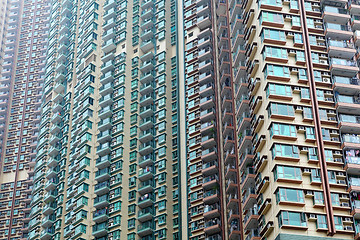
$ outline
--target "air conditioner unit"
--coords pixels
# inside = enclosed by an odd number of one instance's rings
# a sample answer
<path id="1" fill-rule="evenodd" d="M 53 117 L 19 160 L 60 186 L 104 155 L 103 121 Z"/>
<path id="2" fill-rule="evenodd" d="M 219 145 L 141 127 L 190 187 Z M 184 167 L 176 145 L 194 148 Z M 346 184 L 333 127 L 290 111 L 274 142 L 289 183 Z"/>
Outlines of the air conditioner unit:
<path id="1" fill-rule="evenodd" d="M 334 154 L 339 155 L 341 155 L 341 152 L 339 151 L 334 151 Z"/>
<path id="2" fill-rule="evenodd" d="M 325 91 L 325 94 L 330 95 L 334 94 L 330 91 Z"/>
<path id="3" fill-rule="evenodd" d="M 349 207 L 350 206 L 348 202 L 344 202 L 340 204 L 342 205 L 340 206 L 345 207 Z M 345 221 L 346 221 L 346 220 L 345 219 Z"/>
<path id="4" fill-rule="evenodd" d="M 292 32 L 288 32 L 289 37 L 290 36 L 294 36 L 294 33 Z"/>
<path id="5" fill-rule="evenodd" d="M 315 22 L 318 23 L 322 23 L 322 20 L 318 19 L 316 19 Z"/>
<path id="6" fill-rule="evenodd" d="M 303 172 L 306 173 L 311 173 L 311 170 L 308 168 L 304 168 Z"/>
<path id="7" fill-rule="evenodd" d="M 352 222 L 351 218 L 349 217 L 344 217 L 344 221 L 347 222 Z M 347 204 L 349 205 L 348 202 Z"/>
<path id="8" fill-rule="evenodd" d="M 343 172 L 339 172 L 335 175 L 340 176 L 345 176 L 345 175 Z"/>
<path id="9" fill-rule="evenodd" d="M 298 129 L 298 131 L 305 131 L 305 127 L 303 126 L 299 126 Z"/>
<path id="10" fill-rule="evenodd" d="M 296 88 L 295 86 L 293 90 L 296 91 L 300 91 L 300 87 L 296 86 Z"/>
<path id="11" fill-rule="evenodd" d="M 294 50 L 289 50 L 289 53 L 294 54 L 296 54 L 296 51 Z"/>
<path id="12" fill-rule="evenodd" d="M 312 5 L 318 7 L 321 5 L 317 3 L 313 3 Z"/>
<path id="13" fill-rule="evenodd" d="M 309 217 L 309 219 L 317 219 L 317 218 L 316 214 L 310 214 Z"/>
<path id="14" fill-rule="evenodd" d="M 295 109 L 295 111 L 299 112 L 303 110 L 303 107 L 301 106 L 296 106 Z"/>
<path id="15" fill-rule="evenodd" d="M 353 231 L 353 227 L 351 226 L 346 226 L 345 225 L 344 230 L 350 231 Z"/>
<path id="16" fill-rule="evenodd" d="M 345 194 L 343 194 L 342 193 L 341 198 L 348 199 L 349 197 L 349 195 Z"/>
<path id="17" fill-rule="evenodd" d="M 308 152 L 308 147 L 300 147 L 300 151 L 304 152 Z"/>
<path id="18" fill-rule="evenodd" d="M 307 196 L 313 196 L 314 195 L 313 191 L 307 190 L 306 193 Z"/>
<path id="19" fill-rule="evenodd" d="M 346 184 L 346 181 L 344 180 L 337 180 L 337 184 Z"/>
<path id="20" fill-rule="evenodd" d="M 327 64 L 327 61 L 325 60 L 320 60 L 318 61 L 322 64 Z"/>

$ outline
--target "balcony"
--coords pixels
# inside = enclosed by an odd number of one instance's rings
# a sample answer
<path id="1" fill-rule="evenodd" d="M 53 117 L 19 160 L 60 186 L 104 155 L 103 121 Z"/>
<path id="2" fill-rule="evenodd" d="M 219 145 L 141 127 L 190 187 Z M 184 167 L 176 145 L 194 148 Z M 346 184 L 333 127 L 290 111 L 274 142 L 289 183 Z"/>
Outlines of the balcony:
<path id="1" fill-rule="evenodd" d="M 93 219 L 95 222 L 96 223 L 104 222 L 104 221 L 108 220 L 108 212 L 107 208 L 103 208 L 103 209 L 96 210 L 93 214 Z"/>
<path id="2" fill-rule="evenodd" d="M 204 190 L 208 190 L 214 187 L 218 186 L 219 183 L 218 182 L 219 178 L 218 180 L 218 175 L 216 174 L 212 175 L 211 175 L 207 177 L 203 178 L 203 181 L 202 186 Z"/>
<path id="3" fill-rule="evenodd" d="M 326 22 L 335 22 L 339 24 L 345 24 L 350 20 L 350 16 L 348 10 L 344 8 L 340 8 L 331 6 L 325 5 L 323 9 L 323 20 Z"/>
<path id="4" fill-rule="evenodd" d="M 155 172 L 154 171 L 152 166 L 147 166 L 144 168 L 140 168 L 138 177 L 140 181 L 146 181 L 152 179 Z"/>
<path id="5" fill-rule="evenodd" d="M 109 199 L 107 194 L 101 196 L 99 196 L 94 199 L 94 207 L 98 209 L 101 209 L 106 207 L 109 206 Z"/>
<path id="6" fill-rule="evenodd" d="M 142 169 L 143 168 L 148 165 L 152 165 L 154 161 L 154 156 L 152 154 L 148 154 L 148 155 L 143 156 L 139 158 L 139 165 Z"/>
<path id="7" fill-rule="evenodd" d="M 108 181 L 104 181 L 106 182 L 101 182 L 95 185 L 94 189 L 94 193 L 97 195 L 103 195 L 109 192 L 109 189 L 110 185 Z"/>
<path id="8" fill-rule="evenodd" d="M 96 238 L 101 237 L 107 235 L 109 231 L 108 228 L 107 223 L 99 223 L 101 224 L 97 224 L 94 226 L 93 227 L 92 235 L 96 237 Z"/>
<path id="9" fill-rule="evenodd" d="M 153 208 L 149 207 L 148 207 L 144 209 L 141 209 L 138 213 L 138 221 L 143 222 L 141 223 L 146 222 L 152 220 L 154 212 Z"/>
<path id="10" fill-rule="evenodd" d="M 218 174 L 218 163 L 215 159 L 215 161 L 209 162 L 202 165 L 202 172 L 203 176 L 207 176 L 216 174 L 217 172 Z"/>
<path id="11" fill-rule="evenodd" d="M 98 129 L 101 131 L 103 131 L 111 128 L 112 126 L 112 122 L 111 118 L 105 118 L 107 119 L 102 119 L 98 124 Z"/>
<path id="12" fill-rule="evenodd" d="M 47 228 L 42 231 L 40 235 L 40 240 L 47 240 L 51 239 L 53 235 L 55 232 L 53 227 L 49 228 Z"/>
<path id="13" fill-rule="evenodd" d="M 204 228 L 204 232 L 208 235 L 216 234 L 217 233 L 221 231 L 221 223 L 219 219 L 217 218 L 213 218 L 215 219 L 210 220 L 206 222 L 205 221 Z"/>
<path id="14" fill-rule="evenodd" d="M 140 197 L 139 198 L 138 202 L 138 206 L 143 209 L 147 207 L 152 206 L 155 201 L 155 197 L 154 195 L 150 193 L 151 194 L 146 194 Z"/>
<path id="15" fill-rule="evenodd" d="M 337 75 L 353 77 L 359 70 L 359 69 L 355 61 L 351 60 L 342 59 L 338 58 L 331 58 L 330 61 L 330 70 L 332 74 Z"/>
<path id="16" fill-rule="evenodd" d="M 154 43 L 150 40 L 146 40 L 148 41 L 142 41 L 141 46 L 140 44 L 140 49 L 145 53 L 149 51 L 154 48 Z"/>
<path id="17" fill-rule="evenodd" d="M 53 215 L 49 215 L 51 216 L 47 216 L 43 218 L 42 218 L 41 222 L 41 226 L 45 228 L 47 228 L 51 227 L 56 219 L 57 218 Z"/>
<path id="18" fill-rule="evenodd" d="M 209 162 L 215 160 L 217 157 L 217 149 L 215 148 L 211 148 L 203 150 L 201 154 L 201 158 L 203 162 Z"/>
<path id="19" fill-rule="evenodd" d="M 154 148 L 154 144 L 151 140 L 150 142 L 144 143 L 139 145 L 139 154 L 143 155 L 142 156 L 150 154 L 152 151 L 153 153 Z"/>
<path id="20" fill-rule="evenodd" d="M 212 204 L 213 204 L 220 201 L 220 194 L 219 190 L 211 189 L 213 190 L 205 191 L 203 195 L 203 199 L 204 203 L 209 205 Z"/>
<path id="21" fill-rule="evenodd" d="M 97 147 L 97 151 L 96 153 L 101 157 L 105 155 L 107 155 L 111 153 L 111 150 L 110 143 L 105 143 L 107 144 L 103 144 Z"/>
<path id="22" fill-rule="evenodd" d="M 343 40 L 350 40 L 353 35 L 350 26 L 346 25 L 331 23 L 325 23 L 325 32 L 326 38 L 336 39 Z"/>
<path id="23" fill-rule="evenodd" d="M 140 101 L 139 102 L 141 106 L 143 106 L 148 105 L 153 103 L 153 94 L 149 93 L 140 97 Z"/>
<path id="24" fill-rule="evenodd" d="M 258 225 L 258 221 L 259 217 L 257 208 L 252 208 L 248 210 L 245 216 L 243 222 L 244 220 L 244 227 L 246 230 L 255 229 Z"/>
<path id="25" fill-rule="evenodd" d="M 140 183 L 138 187 L 138 191 L 140 194 L 144 194 L 147 193 L 152 192 L 154 187 L 156 187 L 153 185 L 155 185 L 153 180 L 151 179 L 148 180 Z"/>
<path id="26" fill-rule="evenodd" d="M 112 110 L 111 106 L 107 106 L 107 107 L 101 109 L 98 113 L 99 118 L 103 119 L 111 117 L 113 113 Z"/>
<path id="27" fill-rule="evenodd" d="M 148 221 L 148 222 L 143 223 L 139 225 L 138 226 L 137 233 L 140 237 L 144 237 L 144 236 L 152 234 L 154 230 L 154 225 L 152 221 Z"/>
<path id="28" fill-rule="evenodd" d="M 220 205 L 218 203 L 214 203 L 216 204 L 206 205 L 204 207 L 204 211 L 203 216 L 205 220 L 211 219 L 214 218 L 220 217 Z"/>
<path id="29" fill-rule="evenodd" d="M 212 109 L 208 109 L 200 112 L 200 120 L 203 122 L 207 122 L 211 121 L 215 119 L 215 109 L 211 108 Z"/>
<path id="30" fill-rule="evenodd" d="M 95 174 L 95 180 L 99 182 L 100 182 L 110 179 L 110 172 L 109 168 L 103 168 L 105 169 L 98 170 Z"/>
<path id="31" fill-rule="evenodd" d="M 332 40 L 328 40 L 327 43 L 328 47 L 328 51 L 329 57 L 337 57 L 342 58 L 349 59 L 355 56 L 356 52 L 356 51 L 352 42 L 346 41 Z"/>
<path id="32" fill-rule="evenodd" d="M 350 96 L 342 95 L 338 94 L 336 98 L 336 106 L 338 111 L 342 113 L 353 114 L 359 114 L 360 116 L 360 97 L 354 96 Z"/>
<path id="33" fill-rule="evenodd" d="M 209 27 L 211 24 L 211 20 L 210 15 L 204 15 L 206 16 L 202 16 L 198 18 L 197 19 L 197 25 L 200 29 L 201 30 L 202 30 Z"/>

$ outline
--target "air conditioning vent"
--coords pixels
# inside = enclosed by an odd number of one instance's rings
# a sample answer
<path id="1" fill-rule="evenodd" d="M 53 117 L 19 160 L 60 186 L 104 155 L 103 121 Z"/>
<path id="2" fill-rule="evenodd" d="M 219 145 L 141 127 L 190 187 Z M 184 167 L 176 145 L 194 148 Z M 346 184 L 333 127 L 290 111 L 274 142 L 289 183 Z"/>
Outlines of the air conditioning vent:
<path id="1" fill-rule="evenodd" d="M 346 184 L 346 181 L 344 180 L 337 180 L 337 184 Z"/>

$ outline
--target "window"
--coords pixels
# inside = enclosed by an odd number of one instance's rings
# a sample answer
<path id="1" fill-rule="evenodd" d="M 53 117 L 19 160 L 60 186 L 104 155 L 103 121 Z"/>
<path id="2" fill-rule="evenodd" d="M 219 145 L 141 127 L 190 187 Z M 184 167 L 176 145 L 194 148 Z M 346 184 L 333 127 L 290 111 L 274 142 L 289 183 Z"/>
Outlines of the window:
<path id="1" fill-rule="evenodd" d="M 280 227 L 284 225 L 289 226 L 293 226 L 306 227 L 307 225 L 305 213 L 292 212 L 288 211 L 281 211 L 278 217 Z"/>
<path id="2" fill-rule="evenodd" d="M 290 105 L 283 104 L 277 103 L 271 103 L 269 109 L 268 107 L 269 116 L 274 114 L 275 115 L 293 116 L 295 116 L 294 107 Z"/>
<path id="3" fill-rule="evenodd" d="M 273 148 L 272 149 L 272 153 L 273 159 L 276 157 L 286 157 L 295 158 L 299 158 L 298 149 L 298 147 L 293 145 L 278 144 L 274 144 Z"/>
<path id="4" fill-rule="evenodd" d="M 269 84 L 266 90 L 267 96 L 271 95 L 275 95 L 286 96 L 291 97 L 292 95 L 292 91 L 291 86 L 276 84 Z"/>
<path id="5" fill-rule="evenodd" d="M 335 193 L 331 193 L 331 197 L 332 205 L 335 206 L 340 206 L 340 199 L 339 194 Z"/>
<path id="6" fill-rule="evenodd" d="M 132 229 L 135 228 L 135 219 L 133 218 L 134 219 L 129 219 L 128 222 L 128 229 Z"/>
<path id="7" fill-rule="evenodd" d="M 159 225 L 166 224 L 166 216 L 164 213 L 162 216 L 161 214 L 158 218 L 158 223 Z"/>
<path id="8" fill-rule="evenodd" d="M 308 150 L 308 159 L 311 160 L 319 160 L 318 157 L 317 148 L 308 148 L 309 152 Z"/>
<path id="9" fill-rule="evenodd" d="M 262 36 L 262 40 L 267 39 L 283 41 L 286 41 L 286 36 L 284 31 L 277 30 L 271 29 L 264 29 L 261 36 Z"/>
<path id="10" fill-rule="evenodd" d="M 337 230 L 341 230 L 345 229 L 343 227 L 342 221 L 342 217 L 334 216 L 335 228 Z"/>
<path id="11" fill-rule="evenodd" d="M 276 195 L 277 199 L 277 202 L 283 201 L 292 202 L 304 203 L 304 195 L 303 190 L 292 189 L 284 188 L 279 188 Z"/>
<path id="12" fill-rule="evenodd" d="M 290 73 L 289 68 L 285 66 L 281 66 L 269 64 L 267 64 L 264 71 L 265 78 L 268 78 L 269 76 L 276 77 L 281 77 L 288 78 L 290 77 Z"/>
<path id="13" fill-rule="evenodd" d="M 268 57 L 272 58 L 276 58 L 287 59 L 288 57 L 288 53 L 286 49 L 282 48 L 272 47 L 266 46 L 264 51 L 263 54 L 264 59 Z"/>
<path id="14" fill-rule="evenodd" d="M 327 224 L 327 220 L 325 215 L 317 215 L 317 219 L 316 226 L 318 229 L 326 229 L 328 228 Z"/>
<path id="15" fill-rule="evenodd" d="M 263 23 L 261 22 L 267 21 L 265 22 L 279 23 L 283 24 L 284 23 L 284 19 L 282 14 L 279 14 L 270 12 L 262 11 L 259 19 L 261 24 Z"/>
<path id="16" fill-rule="evenodd" d="M 285 136 L 296 137 L 296 127 L 292 125 L 282 124 L 277 123 L 273 123 L 271 126 L 270 130 L 270 134 L 271 138 L 273 135 L 280 135 Z"/>
<path id="17" fill-rule="evenodd" d="M 314 205 L 323 205 L 324 203 L 324 197 L 322 192 L 319 192 L 315 191 L 314 193 L 314 197 L 313 202 L 314 200 Z"/>
<path id="18" fill-rule="evenodd" d="M 321 178 L 320 171 L 319 169 L 311 169 L 311 182 L 321 182 Z"/>
<path id="19" fill-rule="evenodd" d="M 313 127 L 306 127 L 305 136 L 306 139 L 315 139 L 315 131 Z"/>
<path id="20" fill-rule="evenodd" d="M 310 100 L 310 95 L 309 88 L 301 88 L 300 94 L 300 98 L 302 99 L 306 99 Z"/>
<path id="21" fill-rule="evenodd" d="M 302 178 L 302 173 L 300 168 L 287 166 L 277 166 L 274 172 L 275 178 L 276 179 L 280 178 L 282 179 L 286 179 L 301 180 Z"/>

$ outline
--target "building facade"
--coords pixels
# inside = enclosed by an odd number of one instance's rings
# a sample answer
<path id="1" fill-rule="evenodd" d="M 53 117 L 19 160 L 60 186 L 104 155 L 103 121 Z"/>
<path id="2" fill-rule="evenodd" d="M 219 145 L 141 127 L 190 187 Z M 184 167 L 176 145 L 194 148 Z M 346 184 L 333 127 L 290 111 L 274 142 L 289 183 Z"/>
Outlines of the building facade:
<path id="1" fill-rule="evenodd" d="M 26 227 L 29 220 L 29 215 L 31 196 L 32 182 L 28 175 L 33 169 L 35 161 L 38 127 L 39 129 L 42 91 L 46 55 L 47 37 L 49 22 L 49 1 L 44 0 L 24 1 L 5 1 L 0 1 L 0 104 L 0 231 L 0 239 L 18 239 L 26 237 Z"/>
<path id="2" fill-rule="evenodd" d="M 178 239 L 180 224 L 179 213 L 178 142 L 178 126 L 177 59 L 176 30 L 177 8 L 175 1 L 121 1 L 109 0 L 61 1 L 53 0 L 52 4 L 50 30 L 40 130 L 39 134 L 31 204 L 31 220 L 29 224 L 29 239 Z"/>
<path id="3" fill-rule="evenodd" d="M 27 239 L 94 239 L 99 240 L 126 239 L 131 240 L 170 239 L 210 240 L 311 239 L 359 239 L 360 187 L 359 157 L 360 143 L 358 56 L 360 21 L 360 8 L 357 1 L 329 0 L 243 0 L 132 1 L 98 0 L 52 0 L 48 46 L 35 167 L 30 173 L 32 187 Z"/>

